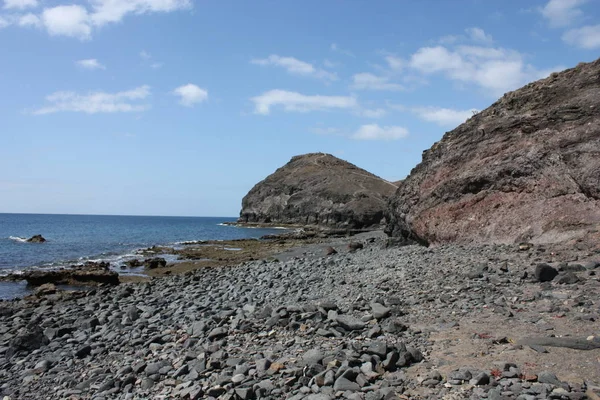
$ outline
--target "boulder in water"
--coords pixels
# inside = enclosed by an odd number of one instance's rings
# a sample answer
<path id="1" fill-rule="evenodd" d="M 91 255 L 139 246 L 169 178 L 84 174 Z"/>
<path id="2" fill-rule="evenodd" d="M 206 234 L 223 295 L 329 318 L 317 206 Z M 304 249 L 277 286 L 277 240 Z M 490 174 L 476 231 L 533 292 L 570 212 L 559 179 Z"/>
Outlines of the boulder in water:
<path id="1" fill-rule="evenodd" d="M 26 240 L 29 243 L 43 243 L 47 241 L 43 236 L 38 234 L 39 235 L 35 235 L 30 238 Z"/>

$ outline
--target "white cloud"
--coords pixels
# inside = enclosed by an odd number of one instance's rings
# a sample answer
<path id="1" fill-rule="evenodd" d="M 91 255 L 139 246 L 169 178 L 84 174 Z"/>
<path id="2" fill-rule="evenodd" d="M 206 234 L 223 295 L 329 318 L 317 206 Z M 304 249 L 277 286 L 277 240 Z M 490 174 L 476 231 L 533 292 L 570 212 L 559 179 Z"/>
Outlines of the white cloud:
<path id="1" fill-rule="evenodd" d="M 593 49 L 600 48 L 600 25 L 595 25 L 591 26 L 586 26 L 579 28 L 570 30 L 565 33 L 562 37 L 563 41 L 571 45 L 585 49 Z"/>
<path id="2" fill-rule="evenodd" d="M 400 71 L 405 68 L 406 63 L 404 60 L 398 57 L 394 56 L 386 56 L 385 59 L 391 69 L 396 71 Z"/>
<path id="3" fill-rule="evenodd" d="M 360 140 L 396 140 L 401 139 L 407 137 L 409 133 L 407 129 L 399 126 L 387 126 L 381 127 L 376 124 L 370 124 L 366 125 L 362 125 L 352 136 L 353 139 Z"/>
<path id="4" fill-rule="evenodd" d="M 144 50 L 142 50 L 139 54 L 142 59 L 146 60 L 150 60 L 152 58 L 151 54 Z"/>
<path id="5" fill-rule="evenodd" d="M 468 28 L 464 31 L 469 35 L 469 37 L 472 41 L 479 42 L 487 44 L 491 44 L 493 41 L 493 39 L 491 35 L 484 33 L 486 32 L 482 29 L 477 27 L 471 27 L 473 28 Z"/>
<path id="6" fill-rule="evenodd" d="M 414 113 L 422 119 L 431 122 L 433 122 L 441 126 L 447 126 L 454 127 L 464 122 L 479 111 L 475 109 L 465 110 L 457 110 L 445 108 L 431 107 L 418 107 L 411 110 Z"/>
<path id="7" fill-rule="evenodd" d="M 146 99 L 151 94 L 149 86 L 145 85 L 128 91 L 114 93 L 98 92 L 92 92 L 84 95 L 69 91 L 64 91 L 56 92 L 46 97 L 46 101 L 51 104 L 34 111 L 33 113 L 39 115 L 49 114 L 59 112 L 81 112 L 89 114 L 104 113 L 129 112 L 140 112 L 149 108 L 148 105 L 136 103 L 137 101 Z"/>
<path id="8" fill-rule="evenodd" d="M 79 67 L 91 70 L 102 69 L 106 69 L 106 67 L 100 63 L 99 63 L 97 59 L 82 59 L 84 60 L 80 60 L 76 61 L 76 63 Z"/>
<path id="9" fill-rule="evenodd" d="M 250 99 L 255 104 L 255 113 L 264 115 L 268 115 L 271 111 L 271 107 L 280 106 L 286 111 L 305 112 L 318 110 L 337 109 L 349 109 L 356 108 L 358 104 L 355 97 L 341 96 L 304 95 L 299 93 L 282 90 L 272 90 Z"/>
<path id="10" fill-rule="evenodd" d="M 0 29 L 8 27 L 10 24 L 10 23 L 7 19 L 2 16 L 0 16 Z"/>
<path id="11" fill-rule="evenodd" d="M 549 0 L 545 6 L 539 10 L 544 18 L 546 18 L 549 22 L 550 26 L 555 27 L 564 27 L 570 25 L 583 16 L 583 11 L 579 7 L 587 2 L 587 0 Z"/>
<path id="12" fill-rule="evenodd" d="M 338 79 L 336 74 L 315 67 L 311 64 L 297 59 L 293 57 L 284 57 L 277 55 L 271 55 L 265 59 L 253 59 L 250 63 L 263 66 L 275 66 L 283 68 L 290 74 L 295 75 L 311 77 L 328 81 L 334 81 Z"/>
<path id="13" fill-rule="evenodd" d="M 173 90 L 173 94 L 180 97 L 180 104 L 187 107 L 191 107 L 196 104 L 200 103 L 208 99 L 208 92 L 204 89 L 194 84 L 190 83 L 179 87 Z"/>
<path id="14" fill-rule="evenodd" d="M 371 90 L 394 91 L 400 91 L 404 89 L 402 85 L 395 83 L 391 83 L 388 78 L 377 76 L 373 74 L 369 73 L 360 73 L 353 76 L 353 81 L 352 88 L 359 90 Z"/>
<path id="15" fill-rule="evenodd" d="M 29 13 L 19 17 L 18 21 L 18 25 L 22 27 L 35 27 L 37 28 L 42 26 L 42 23 L 39 17 L 31 13 Z"/>
<path id="16" fill-rule="evenodd" d="M 472 46 L 458 46 L 454 51 L 440 45 L 435 47 L 423 47 L 410 57 L 410 66 L 423 74 L 431 74 L 440 73 L 455 81 L 477 85 L 493 96 L 498 96 L 515 89 L 533 80 L 541 78 L 553 71 L 541 71 L 524 62 L 522 55 L 516 51 L 499 48 Z"/>
<path id="17" fill-rule="evenodd" d="M 155 12 L 170 12 L 178 10 L 192 8 L 192 0 L 126 0 L 91 0 L 93 11 L 91 14 L 91 19 L 94 25 L 98 26 L 102 26 L 108 23 L 115 23 L 119 22 L 128 14 L 137 14 L 137 15 Z"/>
<path id="18" fill-rule="evenodd" d="M 0 21 L 0 26 L 16 23 L 20 26 L 44 26 L 48 33 L 53 36 L 65 36 L 85 40 L 90 39 L 94 30 L 110 23 L 118 23 L 126 16 L 130 14 L 137 15 L 162 12 L 170 12 L 183 9 L 187 9 L 193 6 L 192 0 L 88 0 L 89 6 L 74 4 L 45 8 L 39 16 L 31 14 L 23 16 L 13 16 L 13 21 L 5 18 Z M 38 6 L 39 0 L 5 0 L 4 8 L 21 9 Z"/>
<path id="19" fill-rule="evenodd" d="M 17 9 L 22 10 L 28 8 L 32 8 L 37 7 L 39 3 L 38 2 L 37 0 L 4 0 L 4 8 L 7 9 Z"/>
<path id="20" fill-rule="evenodd" d="M 50 35 L 55 36 L 65 36 L 78 38 L 84 40 L 90 38 L 92 29 L 90 25 L 89 16 L 87 11 L 84 7 L 77 5 L 70 5 L 68 6 L 60 6 L 44 9 L 42 16 L 43 23 Z"/>

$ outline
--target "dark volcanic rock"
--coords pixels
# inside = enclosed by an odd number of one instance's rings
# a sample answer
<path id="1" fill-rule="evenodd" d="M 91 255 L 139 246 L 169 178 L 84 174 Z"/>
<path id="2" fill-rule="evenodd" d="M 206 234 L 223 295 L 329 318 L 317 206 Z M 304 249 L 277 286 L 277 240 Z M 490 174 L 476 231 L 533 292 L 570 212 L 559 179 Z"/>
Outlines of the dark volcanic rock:
<path id="1" fill-rule="evenodd" d="M 153 269 L 165 267 L 167 263 L 165 259 L 160 257 L 155 257 L 157 258 L 153 258 L 144 260 L 144 265 L 149 269 Z"/>
<path id="2" fill-rule="evenodd" d="M 42 243 L 46 242 L 46 239 L 41 235 L 35 235 L 28 239 L 27 238 L 27 242 L 32 243 Z"/>
<path id="3" fill-rule="evenodd" d="M 6 280 L 26 280 L 30 286 L 38 286 L 50 283 L 53 284 L 64 284 L 77 285 L 82 284 L 87 285 L 92 284 L 106 284 L 115 285 L 119 284 L 119 278 L 117 273 L 109 269 L 109 264 L 105 262 L 96 263 L 92 262 L 87 262 L 86 264 L 73 266 L 67 269 L 51 270 L 38 270 L 26 271 L 19 275 L 9 275 L 4 278 Z"/>
<path id="4" fill-rule="evenodd" d="M 244 223 L 270 223 L 316 225 L 338 228 L 360 229 L 380 225 L 385 211 L 387 200 L 397 189 L 394 185 L 354 165 L 328 154 L 313 153 L 294 157 L 284 166 L 254 186 L 243 199 L 239 222 Z"/>
<path id="5" fill-rule="evenodd" d="M 551 266 L 547 264 L 540 264 L 536 266 L 535 271 L 535 275 L 536 279 L 540 282 L 546 282 L 551 281 L 558 275 L 558 271 L 556 269 Z"/>
<path id="6" fill-rule="evenodd" d="M 507 94 L 491 106 L 450 132 L 423 154 L 423 160 L 402 183 L 390 202 L 386 233 L 427 243 L 462 242 L 562 242 L 572 239 L 597 237 L 600 223 L 600 113 L 600 59 L 550 76 Z"/>

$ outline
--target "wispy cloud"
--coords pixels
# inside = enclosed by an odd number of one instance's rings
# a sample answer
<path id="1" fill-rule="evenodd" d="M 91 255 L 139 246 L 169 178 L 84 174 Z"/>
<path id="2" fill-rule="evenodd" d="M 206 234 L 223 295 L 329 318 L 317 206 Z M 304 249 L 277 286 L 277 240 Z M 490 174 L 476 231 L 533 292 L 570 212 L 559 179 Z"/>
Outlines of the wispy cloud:
<path id="1" fill-rule="evenodd" d="M 149 86 L 145 85 L 131 90 L 113 93 L 101 92 L 93 92 L 86 94 L 80 94 L 70 91 L 62 91 L 56 92 L 46 97 L 48 105 L 34 111 L 33 114 L 40 115 L 50 114 L 60 112 L 80 112 L 89 114 L 104 113 L 133 112 L 140 112 L 148 109 L 150 105 L 144 104 L 140 104 L 140 101 L 149 97 L 151 93 Z"/>
<path id="2" fill-rule="evenodd" d="M 17 24 L 22 27 L 33 27 L 38 28 L 42 26 L 42 22 L 38 16 L 34 14 L 30 13 L 28 13 L 18 17 Z"/>
<path id="3" fill-rule="evenodd" d="M 475 109 L 465 110 L 459 110 L 446 108 L 432 107 L 417 107 L 410 110 L 420 118 L 426 121 L 433 122 L 444 127 L 454 127 L 464 122 L 479 111 Z"/>
<path id="4" fill-rule="evenodd" d="M 586 49 L 595 49 L 600 48 L 600 24 L 598 25 L 585 26 L 580 28 L 572 29 L 564 33 L 561 39 L 568 44 L 581 48 Z"/>
<path id="5" fill-rule="evenodd" d="M 14 9 L 21 10 L 29 8 L 34 8 L 38 6 L 39 4 L 38 0 L 4 0 L 4 9 Z"/>
<path id="6" fill-rule="evenodd" d="M 493 43 L 493 39 L 491 35 L 487 34 L 483 29 L 476 27 L 470 27 L 472 28 L 467 28 L 465 31 L 469 37 L 472 41 L 478 42 L 486 44 L 490 44 Z"/>
<path id="7" fill-rule="evenodd" d="M 586 3 L 588 0 L 549 0 L 544 7 L 540 8 L 539 11 L 545 19 L 549 22 L 550 26 L 555 28 L 569 26 L 575 22 L 583 16 L 583 12 L 579 7 Z"/>
<path id="8" fill-rule="evenodd" d="M 341 136 L 343 136 L 343 133 L 339 128 L 329 127 L 316 126 L 309 129 L 312 133 L 319 135 Z"/>
<path id="9" fill-rule="evenodd" d="M 163 67 L 164 63 L 156 61 L 150 53 L 144 50 L 142 50 L 139 54 L 139 55 L 142 60 L 143 64 L 148 66 L 153 69 L 159 69 Z"/>
<path id="10" fill-rule="evenodd" d="M 356 113 L 360 116 L 368 118 L 379 118 L 384 117 L 387 113 L 388 112 L 384 109 L 380 108 L 375 108 L 377 109 L 361 109 Z"/>
<path id="11" fill-rule="evenodd" d="M 354 97 L 344 96 L 305 95 L 300 93 L 276 89 L 268 91 L 251 99 L 255 107 L 255 113 L 265 115 L 270 114 L 271 108 L 277 106 L 282 107 L 285 111 L 300 112 L 304 112 L 320 110 L 343 109 L 352 109 L 358 107 L 358 102 Z"/>
<path id="12" fill-rule="evenodd" d="M 352 79 L 353 81 L 351 88 L 359 90 L 368 90 L 391 91 L 399 91 L 404 90 L 403 86 L 399 84 L 390 82 L 388 78 L 379 76 L 369 73 L 358 73 L 360 74 L 355 74 Z"/>
<path id="13" fill-rule="evenodd" d="M 330 46 L 330 50 L 334 52 L 338 53 L 351 57 L 355 57 L 355 56 L 351 51 L 343 49 L 344 48 L 339 47 L 336 43 L 332 43 Z"/>
<path id="14" fill-rule="evenodd" d="M 338 79 L 336 74 L 315 67 L 310 63 L 298 59 L 293 57 L 287 57 L 276 55 L 271 55 L 264 59 L 255 59 L 251 60 L 252 64 L 264 66 L 276 66 L 285 69 L 290 74 L 300 76 L 310 77 L 320 79 L 327 81 L 334 81 Z"/>
<path id="15" fill-rule="evenodd" d="M 383 140 L 387 141 L 394 140 L 398 140 L 407 137 L 409 134 L 409 132 L 406 128 L 398 126 L 384 126 L 382 127 L 377 124 L 369 124 L 367 125 L 362 125 L 352 136 L 353 139 L 360 140 L 370 140 L 368 141 Z"/>
<path id="16" fill-rule="evenodd" d="M 409 131 L 405 128 L 400 126 L 381 126 L 377 124 L 367 124 L 359 127 L 356 131 L 352 132 L 345 131 L 339 128 L 318 126 L 309 129 L 310 131 L 318 135 L 343 137 L 349 139 L 367 141 L 386 141 L 399 140 L 405 138 L 409 135 Z"/>
<path id="17" fill-rule="evenodd" d="M 96 59 L 82 59 L 84 60 L 80 60 L 76 61 L 76 65 L 77 65 L 82 68 L 90 70 L 95 70 L 99 69 L 104 70 L 107 68 Z"/>
<path id="18" fill-rule="evenodd" d="M 190 83 L 179 87 L 173 90 L 173 94 L 180 97 L 180 104 L 186 107 L 191 107 L 202 102 L 206 101 L 208 98 L 208 91 L 194 84 Z"/>

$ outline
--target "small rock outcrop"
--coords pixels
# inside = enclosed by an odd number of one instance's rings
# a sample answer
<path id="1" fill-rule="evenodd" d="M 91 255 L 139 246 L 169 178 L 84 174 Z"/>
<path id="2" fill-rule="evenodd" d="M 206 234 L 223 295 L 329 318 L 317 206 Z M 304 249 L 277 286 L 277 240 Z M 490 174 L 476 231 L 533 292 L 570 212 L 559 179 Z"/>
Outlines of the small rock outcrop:
<path id="1" fill-rule="evenodd" d="M 388 198 L 395 192 L 396 188 L 393 184 L 330 154 L 312 153 L 294 157 L 284 166 L 254 186 L 243 199 L 239 223 L 272 223 L 283 224 L 316 225 L 333 228 L 360 229 L 379 226 L 383 218 Z"/>
<path id="2" fill-rule="evenodd" d="M 42 235 L 35 235 L 30 238 L 26 240 L 26 242 L 31 243 L 43 243 L 47 241 Z"/>
<path id="3" fill-rule="evenodd" d="M 2 280 L 11 281 L 18 281 L 25 280 L 30 286 L 40 286 L 48 284 L 61 285 L 98 285 L 100 284 L 119 285 L 119 275 L 114 271 L 110 270 L 110 263 L 102 262 L 88 262 L 81 265 L 74 265 L 68 268 L 53 270 L 29 270 L 19 274 L 13 274 L 2 277 Z"/>
<path id="4" fill-rule="evenodd" d="M 406 238 L 427 244 L 454 242 L 505 243 L 531 242 L 549 243 L 586 241 L 590 244 L 597 240 L 600 224 L 600 64 L 598 60 L 591 63 L 584 63 L 506 94 L 491 106 L 448 133 L 429 150 L 424 152 L 422 161 L 402 183 L 390 202 L 386 231 L 389 235 Z"/>

